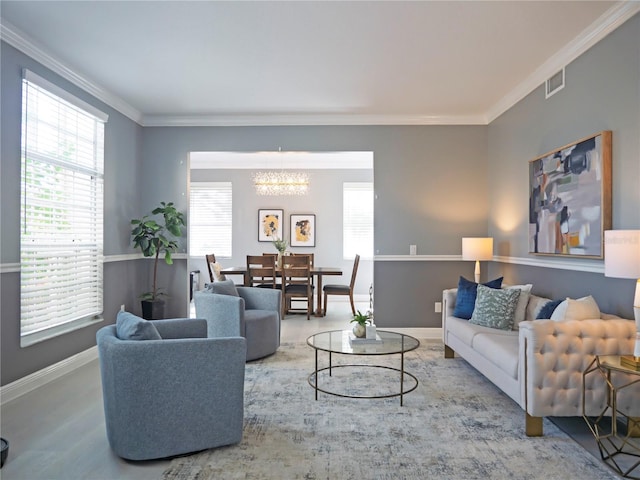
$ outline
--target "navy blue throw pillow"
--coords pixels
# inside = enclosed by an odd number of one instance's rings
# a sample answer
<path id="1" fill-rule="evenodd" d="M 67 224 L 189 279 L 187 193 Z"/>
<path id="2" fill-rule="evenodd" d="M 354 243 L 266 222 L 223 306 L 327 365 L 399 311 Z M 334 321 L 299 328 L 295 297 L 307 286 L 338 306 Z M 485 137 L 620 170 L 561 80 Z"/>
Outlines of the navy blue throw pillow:
<path id="1" fill-rule="evenodd" d="M 556 308 L 564 299 L 560 299 L 558 300 L 553 300 L 546 303 L 541 309 L 535 319 L 550 319 L 553 313 Z"/>
<path id="2" fill-rule="evenodd" d="M 470 281 L 461 276 L 460 276 L 459 280 L 455 306 L 453 315 L 456 317 L 469 320 L 474 312 L 478 283 Z M 488 287 L 497 289 L 501 288 L 503 277 L 498 278 L 482 284 Z"/>

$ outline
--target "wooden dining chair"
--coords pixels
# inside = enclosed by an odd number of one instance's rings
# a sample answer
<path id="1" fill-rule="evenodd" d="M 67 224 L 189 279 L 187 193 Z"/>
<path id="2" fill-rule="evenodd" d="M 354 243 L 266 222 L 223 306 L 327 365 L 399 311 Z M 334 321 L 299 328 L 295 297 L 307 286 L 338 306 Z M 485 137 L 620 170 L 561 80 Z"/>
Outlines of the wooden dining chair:
<path id="1" fill-rule="evenodd" d="M 308 255 L 290 255 L 285 257 L 282 272 L 282 279 L 283 296 L 282 307 L 283 311 L 282 315 L 283 319 L 288 312 L 297 313 L 302 313 L 306 312 L 308 321 L 313 307 L 313 287 L 311 281 L 311 269 L 310 260 Z M 302 299 L 306 300 L 306 309 L 294 309 L 291 304 L 293 300 L 300 300 Z"/>
<path id="2" fill-rule="evenodd" d="M 215 254 L 209 254 L 205 255 L 207 266 L 208 271 L 211 283 L 215 281 L 215 279 L 213 270 L 213 266 L 216 262 Z"/>
<path id="3" fill-rule="evenodd" d="M 275 263 L 275 257 L 271 255 L 247 255 L 246 260 L 246 273 L 245 286 L 253 287 L 254 286 L 264 288 L 279 288 L 276 279 L 277 277 Z"/>
<path id="4" fill-rule="evenodd" d="M 354 303 L 353 294 L 356 277 L 359 264 L 360 256 L 356 254 L 353 267 L 350 284 L 348 285 L 328 284 L 323 287 L 324 300 L 323 311 L 323 316 L 326 316 L 327 300 L 328 295 L 348 295 L 350 300 L 351 307 L 353 315 L 355 315 L 356 311 Z"/>

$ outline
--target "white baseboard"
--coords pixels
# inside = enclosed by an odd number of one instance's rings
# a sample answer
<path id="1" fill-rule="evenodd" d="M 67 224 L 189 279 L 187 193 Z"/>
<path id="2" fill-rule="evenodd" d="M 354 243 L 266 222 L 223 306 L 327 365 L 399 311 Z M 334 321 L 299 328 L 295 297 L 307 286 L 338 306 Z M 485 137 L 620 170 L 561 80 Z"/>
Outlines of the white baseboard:
<path id="1" fill-rule="evenodd" d="M 98 354 L 97 345 L 77 354 L 13 382 L 0 388 L 0 404 L 2 405 L 17 398 L 67 374 L 84 365 L 98 358 Z"/>

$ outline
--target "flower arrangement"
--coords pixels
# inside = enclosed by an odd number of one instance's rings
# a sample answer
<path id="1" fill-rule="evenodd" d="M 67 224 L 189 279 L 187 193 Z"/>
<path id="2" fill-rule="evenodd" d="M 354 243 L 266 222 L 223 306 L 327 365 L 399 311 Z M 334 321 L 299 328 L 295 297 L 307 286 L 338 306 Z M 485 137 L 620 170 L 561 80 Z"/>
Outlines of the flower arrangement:
<path id="1" fill-rule="evenodd" d="M 276 249 L 277 249 L 280 254 L 284 254 L 288 246 L 288 242 L 284 239 L 279 239 L 278 237 L 274 237 L 274 239 L 272 243 Z"/>

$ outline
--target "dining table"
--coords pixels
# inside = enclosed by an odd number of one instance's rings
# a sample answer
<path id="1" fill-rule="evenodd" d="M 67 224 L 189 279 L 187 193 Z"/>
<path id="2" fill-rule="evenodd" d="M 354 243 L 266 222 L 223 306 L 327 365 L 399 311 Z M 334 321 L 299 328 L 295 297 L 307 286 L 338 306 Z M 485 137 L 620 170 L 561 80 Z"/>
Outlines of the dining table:
<path id="1" fill-rule="evenodd" d="M 316 308 L 314 315 L 318 317 L 323 316 L 323 291 L 323 276 L 341 276 L 343 273 L 342 269 L 337 267 L 327 267 L 315 266 L 310 269 L 311 275 L 317 278 L 316 285 L 317 285 Z M 244 285 L 248 285 L 250 280 L 246 277 L 248 272 L 246 266 L 233 266 L 221 269 L 220 273 L 226 276 L 231 275 L 242 275 Z M 276 272 L 279 277 L 281 274 L 281 269 L 277 269 Z"/>

